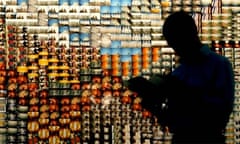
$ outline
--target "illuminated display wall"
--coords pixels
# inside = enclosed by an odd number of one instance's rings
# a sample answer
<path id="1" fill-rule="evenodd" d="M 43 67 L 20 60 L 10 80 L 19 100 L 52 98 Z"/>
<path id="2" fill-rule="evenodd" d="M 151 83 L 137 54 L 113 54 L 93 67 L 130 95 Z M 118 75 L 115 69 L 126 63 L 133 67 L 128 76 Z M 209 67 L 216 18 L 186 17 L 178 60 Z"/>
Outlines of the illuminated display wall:
<path id="1" fill-rule="evenodd" d="M 228 57 L 231 61 L 236 71 L 239 71 L 239 58 L 240 18 L 239 12 L 240 6 L 239 0 L 137 0 L 6 0 L 0 0 L 0 35 L 1 39 L 0 46 L 0 111 L 0 141 L 4 143 L 45 143 L 55 144 L 60 143 L 131 143 L 158 143 L 171 141 L 171 135 L 167 129 L 160 126 L 149 112 L 141 108 L 141 100 L 123 86 L 123 81 L 135 76 L 141 75 L 147 78 L 152 74 L 160 74 L 173 70 L 177 64 L 177 58 L 162 36 L 162 25 L 166 17 L 171 13 L 182 9 L 189 12 L 196 21 L 202 42 L 209 45 L 217 52 Z M 239 75 L 236 73 L 236 104 L 226 134 L 228 143 L 239 143 L 239 134 L 237 130 L 239 119 Z"/>

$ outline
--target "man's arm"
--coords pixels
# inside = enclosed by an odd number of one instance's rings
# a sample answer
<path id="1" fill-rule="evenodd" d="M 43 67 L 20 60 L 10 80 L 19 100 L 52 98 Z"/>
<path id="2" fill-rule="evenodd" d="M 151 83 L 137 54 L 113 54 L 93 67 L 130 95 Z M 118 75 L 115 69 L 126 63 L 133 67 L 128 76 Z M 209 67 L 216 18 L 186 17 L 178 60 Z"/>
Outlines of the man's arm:
<path id="1" fill-rule="evenodd" d="M 203 100 L 204 104 L 203 104 L 206 109 L 206 111 L 209 111 L 209 114 L 213 114 L 220 117 L 223 121 L 221 122 L 227 122 L 229 118 L 230 113 L 232 112 L 234 97 L 234 75 L 231 63 L 226 59 L 225 59 L 222 64 L 223 65 L 218 65 L 216 68 L 213 81 L 213 88 L 211 89 L 210 90 L 209 94 L 204 96 Z"/>
<path id="2" fill-rule="evenodd" d="M 149 111 L 155 116 L 158 118 L 159 123 L 163 124 L 164 123 L 165 115 L 164 106 L 166 98 L 166 92 L 165 85 L 167 81 L 167 76 L 162 76 L 154 75 L 148 80 L 142 77 L 137 77 L 133 78 L 128 81 L 128 88 L 133 91 L 137 93 L 138 95 L 142 100 L 141 104 L 143 108 L 147 109 Z"/>

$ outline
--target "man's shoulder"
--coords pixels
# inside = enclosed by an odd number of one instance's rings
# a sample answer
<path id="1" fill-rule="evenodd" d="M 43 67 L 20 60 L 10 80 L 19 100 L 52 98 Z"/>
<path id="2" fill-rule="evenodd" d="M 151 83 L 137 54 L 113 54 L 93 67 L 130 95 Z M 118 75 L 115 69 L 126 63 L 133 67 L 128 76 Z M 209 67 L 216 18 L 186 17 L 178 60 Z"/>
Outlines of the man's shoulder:
<path id="1" fill-rule="evenodd" d="M 211 52 L 209 56 L 210 60 L 218 63 L 227 63 L 225 62 L 229 63 L 229 59 L 226 57 L 222 55 L 218 54 L 214 52 Z"/>

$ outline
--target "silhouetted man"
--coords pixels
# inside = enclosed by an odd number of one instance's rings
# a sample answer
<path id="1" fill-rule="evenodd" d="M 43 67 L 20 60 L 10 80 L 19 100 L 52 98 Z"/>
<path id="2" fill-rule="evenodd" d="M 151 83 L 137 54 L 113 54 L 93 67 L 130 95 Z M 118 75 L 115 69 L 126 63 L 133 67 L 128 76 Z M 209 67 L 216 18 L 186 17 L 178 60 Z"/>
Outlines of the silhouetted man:
<path id="1" fill-rule="evenodd" d="M 132 78 L 128 81 L 129 89 L 138 93 L 142 98 L 142 105 L 156 116 L 158 117 L 160 124 L 167 125 L 173 134 L 173 143 L 180 144 L 224 144 L 224 130 L 229 118 L 229 116 L 232 111 L 234 96 L 234 76 L 231 64 L 228 59 L 215 53 L 206 45 L 202 44 L 198 36 L 197 28 L 194 19 L 187 13 L 180 11 L 172 14 L 166 19 L 163 28 L 163 34 L 169 46 L 173 48 L 177 56 L 180 56 L 180 65 L 176 68 L 169 75 L 162 77 L 153 77 L 149 80 L 139 77 Z M 167 101 L 167 107 L 164 113 L 161 106 L 164 101 Z"/>

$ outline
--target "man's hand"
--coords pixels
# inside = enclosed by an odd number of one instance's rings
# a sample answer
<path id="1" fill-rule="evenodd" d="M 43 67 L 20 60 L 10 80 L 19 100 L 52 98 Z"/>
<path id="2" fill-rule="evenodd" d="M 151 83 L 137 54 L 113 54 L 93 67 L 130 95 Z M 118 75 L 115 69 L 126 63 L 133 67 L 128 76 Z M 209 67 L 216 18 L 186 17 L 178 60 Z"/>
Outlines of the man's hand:
<path id="1" fill-rule="evenodd" d="M 128 88 L 132 91 L 136 92 L 141 95 L 147 94 L 149 91 L 151 89 L 155 87 L 151 82 L 146 79 L 142 77 L 138 76 L 138 77 L 131 78 L 127 83 L 128 83 Z"/>

